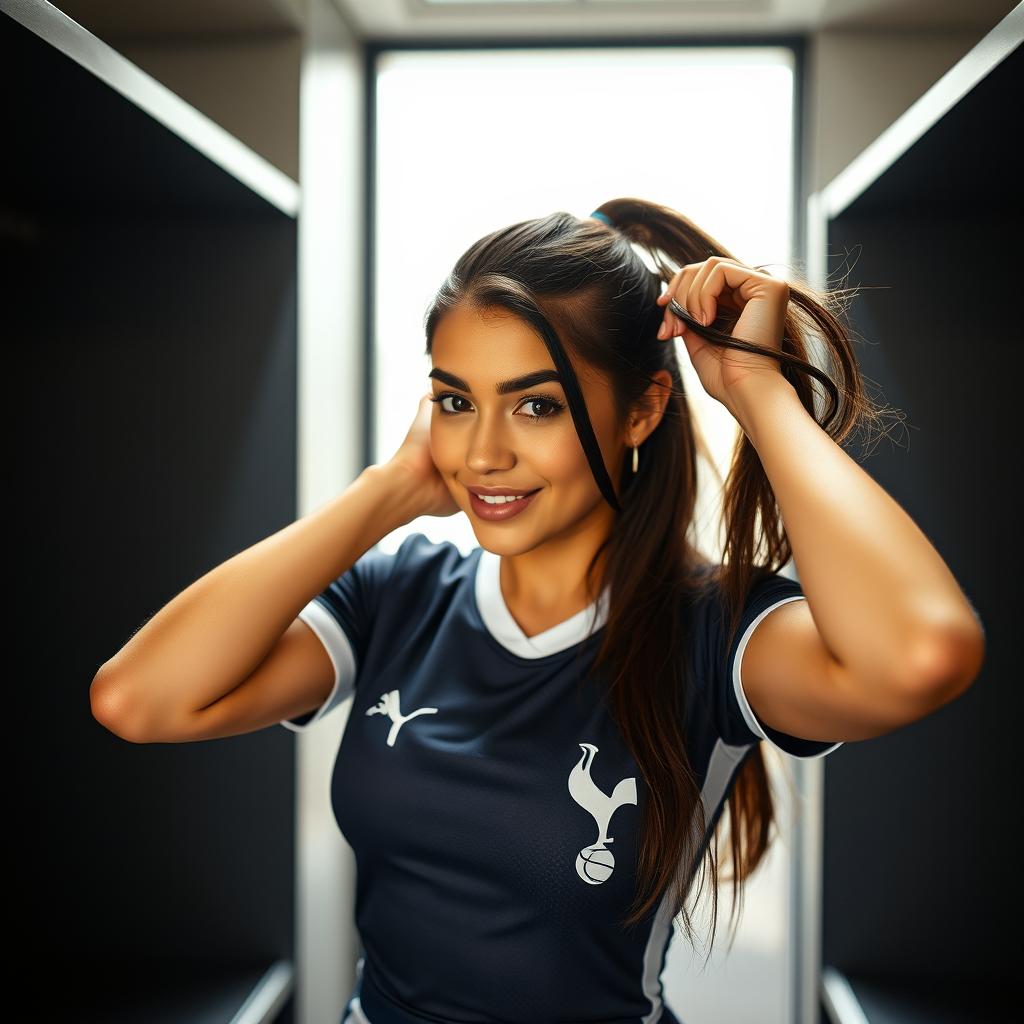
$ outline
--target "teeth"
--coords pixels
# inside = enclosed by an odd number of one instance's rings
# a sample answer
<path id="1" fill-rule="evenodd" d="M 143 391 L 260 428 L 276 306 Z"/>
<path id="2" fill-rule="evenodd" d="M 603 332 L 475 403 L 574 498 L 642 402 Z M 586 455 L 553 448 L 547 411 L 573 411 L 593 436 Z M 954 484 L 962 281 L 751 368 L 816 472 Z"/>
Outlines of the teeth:
<path id="1" fill-rule="evenodd" d="M 476 495 L 488 504 L 502 504 L 517 500 L 521 500 L 528 495 L 514 496 L 494 496 Z"/>

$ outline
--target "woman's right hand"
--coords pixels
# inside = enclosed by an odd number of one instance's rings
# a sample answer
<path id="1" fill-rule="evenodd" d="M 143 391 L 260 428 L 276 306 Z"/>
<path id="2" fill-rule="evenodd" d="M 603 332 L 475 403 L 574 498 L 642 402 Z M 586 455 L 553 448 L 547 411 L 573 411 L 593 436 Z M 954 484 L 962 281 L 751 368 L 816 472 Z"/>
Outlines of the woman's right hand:
<path id="1" fill-rule="evenodd" d="M 432 458 L 430 447 L 430 427 L 432 412 L 431 394 L 426 394 L 421 397 L 416 415 L 404 441 L 387 464 L 399 471 L 396 476 L 406 482 L 411 492 L 410 496 L 419 510 L 420 515 L 447 517 L 462 511 L 451 495 Z"/>

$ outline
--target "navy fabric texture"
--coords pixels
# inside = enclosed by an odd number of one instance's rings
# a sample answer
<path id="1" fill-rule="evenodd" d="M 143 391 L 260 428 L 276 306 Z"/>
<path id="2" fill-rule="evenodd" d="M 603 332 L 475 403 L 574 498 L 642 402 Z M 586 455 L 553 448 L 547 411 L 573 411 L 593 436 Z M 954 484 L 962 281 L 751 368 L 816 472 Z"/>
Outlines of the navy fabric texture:
<path id="1" fill-rule="evenodd" d="M 331 805 L 340 830 L 354 851 L 357 867 L 356 922 L 365 952 L 359 994 L 362 1013 L 370 1024 L 411 1024 L 477 1021 L 540 1022 L 601 1021 L 609 1024 L 678 1023 L 664 1002 L 660 978 L 674 928 L 664 900 L 629 932 L 619 924 L 633 902 L 639 831 L 646 794 L 641 774 L 601 699 L 604 682 L 588 671 L 603 629 L 607 595 L 574 618 L 530 639 L 519 629 L 501 598 L 497 556 L 476 547 L 466 555 L 450 542 L 436 543 L 416 532 L 392 554 L 373 549 L 313 600 L 310 616 L 341 670 L 329 707 L 353 697 L 331 777 Z M 776 574 L 751 589 L 737 636 L 726 651 L 723 620 L 710 592 L 689 611 L 692 687 L 687 700 L 686 747 L 713 827 L 742 760 L 764 738 L 752 728 L 737 690 L 735 663 L 745 632 L 770 608 L 803 595 L 799 583 Z M 821 757 L 840 744 L 807 740 L 764 729 L 766 738 L 794 756 Z M 312 712 L 290 723 L 309 723 Z"/>

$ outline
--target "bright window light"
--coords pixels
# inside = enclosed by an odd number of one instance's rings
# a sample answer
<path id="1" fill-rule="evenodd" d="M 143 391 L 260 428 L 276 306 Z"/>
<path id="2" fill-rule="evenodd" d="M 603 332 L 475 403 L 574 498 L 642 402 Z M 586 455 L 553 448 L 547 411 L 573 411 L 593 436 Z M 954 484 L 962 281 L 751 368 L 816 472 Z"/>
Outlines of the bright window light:
<path id="1" fill-rule="evenodd" d="M 375 462 L 389 459 L 404 438 L 421 395 L 430 389 L 422 319 L 429 301 L 460 253 L 479 237 L 503 225 L 563 209 L 583 217 L 607 199 L 629 195 L 649 198 L 681 211 L 748 264 L 788 263 L 791 259 L 793 84 L 793 51 L 782 47 L 663 48 L 393 51 L 380 56 L 376 87 L 375 332 Z M 703 392 L 682 341 L 677 339 L 685 384 L 718 467 L 724 475 L 738 427 L 725 409 Z M 400 532 L 422 531 L 468 550 L 476 543 L 466 516 L 422 518 Z M 713 475 L 701 480 L 700 534 L 717 527 L 719 488 Z M 701 546 L 717 551 L 718 538 L 708 532 Z"/>
<path id="2" fill-rule="evenodd" d="M 794 59 L 790 49 L 777 47 L 660 47 L 392 52 L 380 55 L 376 94 L 376 166 L 374 335 L 376 463 L 390 458 L 404 438 L 429 383 L 423 323 L 426 307 L 458 256 L 482 235 L 514 222 L 564 209 L 583 217 L 606 200 L 622 196 L 644 197 L 679 209 L 746 264 L 765 264 L 783 277 L 792 257 Z M 706 972 L 681 937 L 672 942 L 663 976 L 666 998 L 689 1024 L 729 1021 L 785 1024 L 788 1011 L 788 853 L 774 843 L 764 866 L 748 886 L 735 943 L 726 958 L 719 940 Z M 719 471 L 724 475 L 738 428 L 726 410 L 703 392 L 682 340 L 676 340 L 685 386 Z M 448 518 L 422 517 L 386 538 L 383 547 L 392 551 L 408 532 L 421 531 L 435 540 L 451 540 L 465 552 L 477 546 L 468 518 L 461 514 Z M 700 546 L 717 554 L 721 494 L 716 479 L 701 460 Z"/>

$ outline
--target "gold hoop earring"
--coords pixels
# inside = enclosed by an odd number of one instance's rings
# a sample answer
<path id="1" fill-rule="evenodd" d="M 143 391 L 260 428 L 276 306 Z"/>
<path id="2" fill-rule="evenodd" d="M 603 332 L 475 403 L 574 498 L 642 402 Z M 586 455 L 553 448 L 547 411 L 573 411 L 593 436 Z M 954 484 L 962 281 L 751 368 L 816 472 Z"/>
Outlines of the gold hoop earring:
<path id="1" fill-rule="evenodd" d="M 638 446 L 635 442 L 633 446 L 632 468 L 632 472 L 636 474 L 638 470 Z"/>

